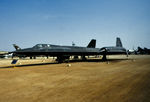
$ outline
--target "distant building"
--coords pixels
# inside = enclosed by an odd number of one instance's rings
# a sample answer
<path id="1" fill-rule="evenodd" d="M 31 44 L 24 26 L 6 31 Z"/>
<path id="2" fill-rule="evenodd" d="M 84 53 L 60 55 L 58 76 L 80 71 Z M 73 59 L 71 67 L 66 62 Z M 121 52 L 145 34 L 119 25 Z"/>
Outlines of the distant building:
<path id="1" fill-rule="evenodd" d="M 10 55 L 9 56 L 8 52 L 4 51 L 0 51 L 0 58 L 8 58 Z"/>
<path id="2" fill-rule="evenodd" d="M 5 51 L 0 51 L 0 55 L 7 54 L 9 52 Z"/>

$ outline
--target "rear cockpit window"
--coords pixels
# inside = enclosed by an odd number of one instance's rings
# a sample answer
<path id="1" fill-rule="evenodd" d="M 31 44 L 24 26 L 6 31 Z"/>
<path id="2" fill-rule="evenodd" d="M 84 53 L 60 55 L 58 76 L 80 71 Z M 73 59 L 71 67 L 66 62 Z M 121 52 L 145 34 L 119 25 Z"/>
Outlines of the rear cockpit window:
<path id="1" fill-rule="evenodd" d="M 50 47 L 49 43 L 48 45 L 47 43 L 47 47 Z"/>

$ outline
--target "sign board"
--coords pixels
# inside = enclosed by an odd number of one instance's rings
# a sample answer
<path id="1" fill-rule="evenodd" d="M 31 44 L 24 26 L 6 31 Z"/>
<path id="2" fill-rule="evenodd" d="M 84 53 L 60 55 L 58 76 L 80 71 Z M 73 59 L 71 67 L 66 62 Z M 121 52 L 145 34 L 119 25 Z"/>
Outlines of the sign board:
<path id="1" fill-rule="evenodd" d="M 18 60 L 16 59 L 12 59 L 14 60 L 10 63 L 12 64 L 16 64 Z"/>

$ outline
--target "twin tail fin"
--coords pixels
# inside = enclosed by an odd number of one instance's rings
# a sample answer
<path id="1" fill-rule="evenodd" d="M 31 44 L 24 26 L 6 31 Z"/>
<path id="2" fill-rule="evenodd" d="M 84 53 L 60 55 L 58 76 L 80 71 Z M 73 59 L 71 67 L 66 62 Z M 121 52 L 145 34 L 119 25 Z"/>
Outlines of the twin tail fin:
<path id="1" fill-rule="evenodd" d="M 92 39 L 88 45 L 87 47 L 90 48 L 95 48 L 96 46 L 96 40 L 94 39 Z"/>

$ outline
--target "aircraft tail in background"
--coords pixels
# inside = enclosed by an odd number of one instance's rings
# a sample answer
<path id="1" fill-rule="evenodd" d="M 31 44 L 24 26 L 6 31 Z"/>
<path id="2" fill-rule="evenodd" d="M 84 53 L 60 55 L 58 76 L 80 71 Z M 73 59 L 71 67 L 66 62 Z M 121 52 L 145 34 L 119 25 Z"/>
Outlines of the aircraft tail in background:
<path id="1" fill-rule="evenodd" d="M 118 36 L 116 39 L 116 47 L 123 47 L 122 44 L 121 40 Z"/>

